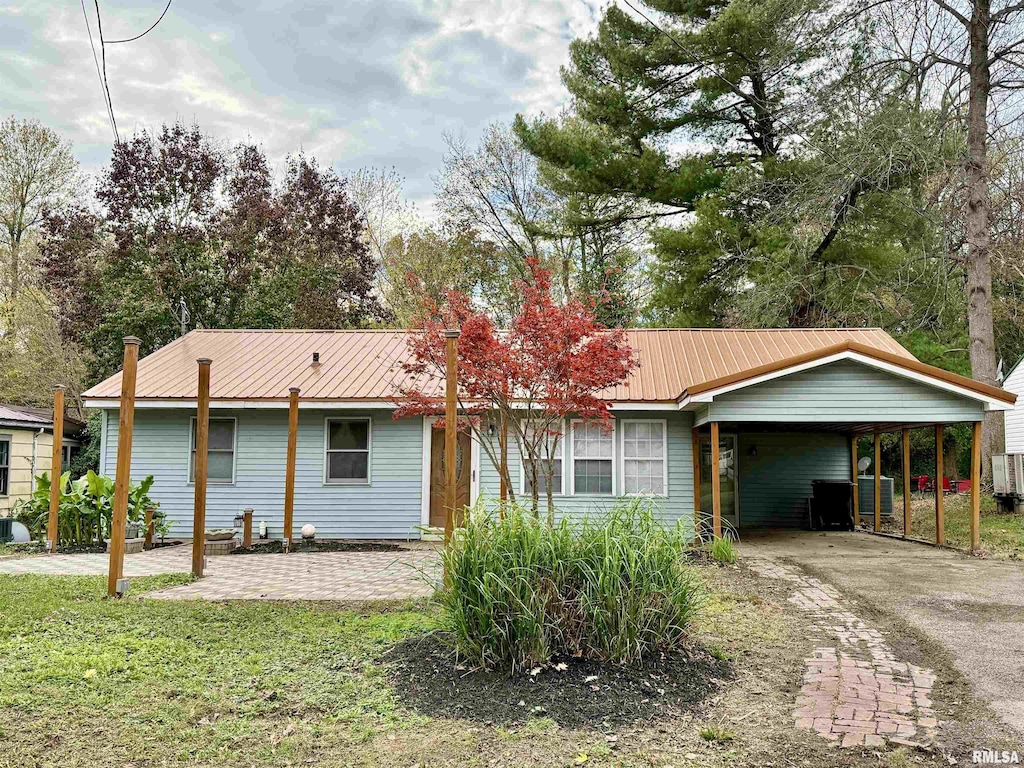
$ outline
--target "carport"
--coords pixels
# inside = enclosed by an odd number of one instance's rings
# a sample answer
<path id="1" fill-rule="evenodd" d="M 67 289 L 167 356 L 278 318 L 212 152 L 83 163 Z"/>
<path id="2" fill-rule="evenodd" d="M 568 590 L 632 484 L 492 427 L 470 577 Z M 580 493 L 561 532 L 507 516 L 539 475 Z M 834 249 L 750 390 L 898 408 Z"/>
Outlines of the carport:
<path id="1" fill-rule="evenodd" d="M 910 503 L 910 430 L 933 429 L 941 446 L 943 430 L 952 423 L 972 424 L 971 480 L 971 549 L 979 548 L 981 453 L 981 426 L 987 412 L 1013 408 L 1013 394 L 922 363 L 853 342 L 845 343 L 788 358 L 690 388 L 680 405 L 695 413 L 693 432 L 696 512 L 703 518 L 709 511 L 716 536 L 728 528 L 805 527 L 812 480 L 853 480 L 855 520 L 860 520 L 857 437 L 872 434 L 875 457 L 880 455 L 881 435 L 892 432 L 901 434 L 905 535 L 911 535 Z M 882 482 L 880 461 L 873 461 L 873 490 L 874 530 L 881 531 Z M 941 480 L 935 490 L 936 543 L 943 544 L 943 493 Z M 941 450 L 936 457 L 936 476 L 943 477 Z"/>

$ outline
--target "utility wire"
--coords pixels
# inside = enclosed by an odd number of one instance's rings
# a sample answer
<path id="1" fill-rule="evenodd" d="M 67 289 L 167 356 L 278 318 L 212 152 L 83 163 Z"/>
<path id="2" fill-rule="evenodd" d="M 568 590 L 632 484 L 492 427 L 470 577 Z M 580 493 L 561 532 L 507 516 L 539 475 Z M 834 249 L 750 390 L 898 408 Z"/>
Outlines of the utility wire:
<path id="1" fill-rule="evenodd" d="M 99 5 L 99 0 L 94 0 L 95 7 L 97 18 L 98 31 L 101 47 L 102 71 L 102 80 L 115 137 L 115 143 L 119 143 L 119 135 L 117 127 L 115 114 L 113 109 L 106 69 L 106 60 L 105 43 L 102 30 L 102 23 Z"/>
<path id="2" fill-rule="evenodd" d="M 815 144 L 777 115 L 774 119 L 776 123 L 804 141 L 808 146 L 820 152 L 844 168 L 856 178 L 861 178 L 880 192 L 888 194 L 891 190 L 884 188 L 872 180 L 861 174 L 828 150 Z M 692 60 L 696 62 L 702 59 L 685 46 L 673 35 L 661 27 L 652 19 L 635 6 L 630 0 L 621 1 L 647 22 L 654 30 L 663 35 Z M 730 80 L 710 64 L 704 64 L 705 68 L 730 88 L 734 93 L 743 94 L 741 87 Z M 924 215 L 924 212 L 912 207 L 896 196 L 891 196 L 893 200 L 916 215 Z"/>
<path id="3" fill-rule="evenodd" d="M 168 1 L 158 19 L 148 28 L 142 33 L 134 37 L 124 39 L 107 41 L 108 44 L 116 44 L 132 42 L 141 38 L 150 32 L 160 24 L 172 4 L 173 0 L 168 0 Z"/>
<path id="4" fill-rule="evenodd" d="M 119 137 L 113 112 L 112 107 L 109 101 L 109 92 L 104 83 L 104 78 L 96 52 L 94 41 L 91 32 L 91 24 L 85 4 L 85 0 L 80 0 L 84 18 L 86 22 L 88 36 L 97 74 L 101 87 L 101 91 L 114 137 L 115 144 L 119 142 Z"/>

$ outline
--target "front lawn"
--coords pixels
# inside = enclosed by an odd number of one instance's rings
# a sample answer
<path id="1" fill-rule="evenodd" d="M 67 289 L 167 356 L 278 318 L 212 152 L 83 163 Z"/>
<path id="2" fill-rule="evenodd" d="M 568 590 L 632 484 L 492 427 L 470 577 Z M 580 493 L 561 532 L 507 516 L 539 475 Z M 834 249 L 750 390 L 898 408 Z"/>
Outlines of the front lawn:
<path id="1" fill-rule="evenodd" d="M 133 579 L 131 597 L 120 601 L 105 600 L 102 577 L 0 576 L 0 766 L 60 766 L 64 768 L 144 768 L 167 765 L 470 766 L 744 766 L 783 765 L 837 765 L 877 766 L 890 761 L 851 749 L 838 752 L 813 733 L 793 729 L 792 706 L 812 644 L 805 618 L 787 607 L 788 590 L 760 581 L 740 568 L 701 567 L 711 598 L 698 618 L 694 644 L 732 667 L 733 673 L 714 683 L 706 699 L 682 709 L 656 703 L 671 685 L 651 676 L 648 697 L 655 702 L 638 722 L 571 722 L 526 702 L 523 683 L 512 691 L 495 672 L 493 689 L 475 687 L 476 703 L 458 716 L 419 706 L 404 695 L 389 658 L 437 626 L 436 608 L 426 603 L 352 608 L 315 604 L 168 602 L 139 598 L 143 592 L 188 581 L 187 575 Z M 540 675 L 558 680 L 559 671 L 547 666 Z"/>
<path id="2" fill-rule="evenodd" d="M 980 519 L 981 546 L 985 554 L 997 558 L 1024 559 L 1024 514 L 1005 514 L 997 512 L 994 499 L 983 495 Z M 945 543 L 959 548 L 968 549 L 970 545 L 970 494 L 953 494 L 944 496 Z M 935 513 L 934 496 L 914 494 L 911 501 L 912 517 L 912 537 L 935 541 Z M 887 532 L 903 533 L 903 511 L 902 496 L 895 499 L 894 517 L 883 526 Z"/>

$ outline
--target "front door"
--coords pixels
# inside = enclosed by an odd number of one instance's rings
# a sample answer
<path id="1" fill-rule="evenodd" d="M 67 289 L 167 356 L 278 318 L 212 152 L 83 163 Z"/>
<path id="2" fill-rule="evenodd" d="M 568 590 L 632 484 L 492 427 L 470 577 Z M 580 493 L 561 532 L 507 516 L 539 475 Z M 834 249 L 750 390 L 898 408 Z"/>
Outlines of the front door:
<path id="1" fill-rule="evenodd" d="M 444 454 L 444 430 L 432 429 L 431 447 L 430 504 L 430 526 L 440 528 L 445 528 L 447 516 L 444 501 L 445 469 Z M 456 456 L 456 509 L 460 510 L 470 504 L 471 470 L 471 438 L 469 434 L 461 431 L 457 435 Z"/>
<path id="2" fill-rule="evenodd" d="M 719 434 L 719 467 L 721 507 L 721 515 L 724 528 L 730 527 L 736 529 L 739 524 L 738 466 L 737 435 Z M 710 531 L 710 522 L 713 511 L 711 463 L 711 448 L 710 435 L 702 435 L 700 439 L 701 453 L 701 498 L 702 520 L 707 521 Z"/>

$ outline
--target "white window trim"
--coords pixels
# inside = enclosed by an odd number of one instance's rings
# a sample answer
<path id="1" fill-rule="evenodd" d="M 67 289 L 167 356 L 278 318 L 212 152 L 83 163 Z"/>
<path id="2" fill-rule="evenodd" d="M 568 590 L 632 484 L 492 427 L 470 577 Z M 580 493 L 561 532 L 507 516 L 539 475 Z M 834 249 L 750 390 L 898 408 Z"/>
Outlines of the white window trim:
<path id="1" fill-rule="evenodd" d="M 572 444 L 570 451 L 569 463 L 570 473 L 570 495 L 601 498 L 613 498 L 619 495 L 620 482 L 618 476 L 618 440 L 617 419 L 613 419 L 611 430 L 612 452 L 611 460 L 612 466 L 612 490 L 610 494 L 598 493 L 577 493 L 575 486 L 575 463 L 576 459 L 574 445 L 575 431 L 577 426 L 586 422 L 581 419 L 574 419 L 570 421 L 569 440 Z M 565 472 L 563 469 L 563 481 Z"/>
<path id="2" fill-rule="evenodd" d="M 669 481 L 668 472 L 669 466 L 668 443 L 668 423 L 666 419 L 621 419 L 623 427 L 620 431 L 620 437 L 618 469 L 621 477 L 620 496 L 652 496 L 658 498 L 669 498 Z M 627 458 L 625 454 L 624 444 L 625 436 L 625 425 L 633 423 L 655 423 L 663 425 L 663 454 L 661 459 L 663 466 L 663 494 L 653 494 L 648 492 L 638 493 L 625 493 L 625 476 L 624 463 Z M 649 459 L 657 462 L 660 459 Z M 640 460 L 637 456 L 633 458 Z"/>
<path id="3" fill-rule="evenodd" d="M 322 484 L 326 486 L 371 486 L 373 465 L 372 460 L 373 426 L 372 417 L 368 416 L 329 416 L 324 418 L 324 437 L 323 464 Z M 357 422 L 367 422 L 367 476 L 365 480 L 359 479 L 329 479 L 328 475 L 329 437 L 330 422 Z M 362 449 L 334 449 L 334 452 L 362 452 Z"/>
<path id="4" fill-rule="evenodd" d="M 566 496 L 566 474 L 568 465 L 567 460 L 567 447 L 568 442 L 567 431 L 563 422 L 562 436 L 560 440 L 562 468 L 560 488 L 551 495 L 556 496 Z M 526 485 L 525 459 L 520 450 L 519 461 L 519 495 L 525 498 L 527 494 Z M 527 425 L 531 423 L 529 420 L 525 420 Z"/>
<path id="5" fill-rule="evenodd" d="M 8 498 L 10 495 L 11 474 L 13 442 L 13 434 L 5 433 L 0 436 L 0 442 L 7 442 L 7 463 L 6 467 L 0 466 L 0 469 L 6 469 L 7 477 L 6 488 L 5 492 L 0 493 L 0 498 Z"/>
<path id="6" fill-rule="evenodd" d="M 209 420 L 225 421 L 229 420 L 233 422 L 232 461 L 232 476 L 230 482 L 222 480 L 212 480 L 207 476 L 207 485 L 220 485 L 224 486 L 235 485 L 237 468 L 237 440 L 238 432 L 237 417 L 219 416 L 210 416 Z M 193 445 L 192 444 L 192 437 L 197 420 L 197 416 L 191 416 L 189 425 L 187 461 L 186 465 L 187 481 L 186 485 L 191 486 L 195 485 L 194 479 L 191 475 Z"/>

